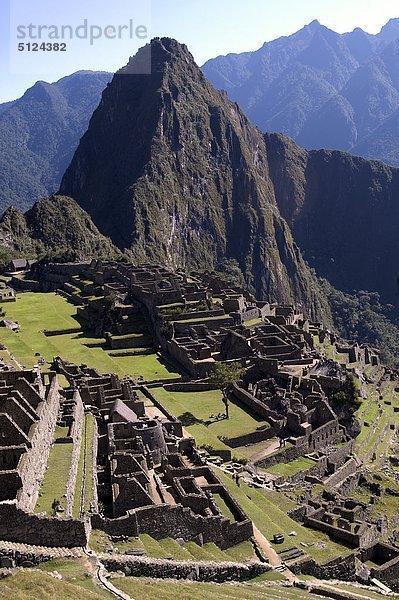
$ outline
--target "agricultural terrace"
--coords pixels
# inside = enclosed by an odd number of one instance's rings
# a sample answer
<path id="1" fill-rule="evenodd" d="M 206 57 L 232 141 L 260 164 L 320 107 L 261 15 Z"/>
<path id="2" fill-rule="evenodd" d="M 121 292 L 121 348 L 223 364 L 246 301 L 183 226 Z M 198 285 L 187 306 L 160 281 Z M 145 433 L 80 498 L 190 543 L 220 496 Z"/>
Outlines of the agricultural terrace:
<path id="1" fill-rule="evenodd" d="M 17 302 L 7 303 L 3 306 L 7 319 L 18 322 L 21 330 L 17 333 L 5 328 L 0 329 L 0 343 L 5 345 L 15 359 L 29 369 L 37 363 L 38 354 L 50 362 L 54 356 L 60 356 L 64 359 L 77 364 L 87 364 L 103 373 L 113 372 L 122 377 L 129 376 L 136 378 L 141 375 L 144 380 L 152 380 L 173 378 L 179 375 L 156 354 L 136 354 L 132 356 L 111 356 L 110 351 L 104 348 L 105 339 L 93 337 L 89 332 L 83 330 L 76 317 L 76 307 L 61 296 L 54 293 L 27 293 L 17 294 Z M 73 329 L 73 332 L 52 336 L 45 336 L 44 331 L 63 330 Z M 99 347 L 89 347 L 94 344 Z"/>

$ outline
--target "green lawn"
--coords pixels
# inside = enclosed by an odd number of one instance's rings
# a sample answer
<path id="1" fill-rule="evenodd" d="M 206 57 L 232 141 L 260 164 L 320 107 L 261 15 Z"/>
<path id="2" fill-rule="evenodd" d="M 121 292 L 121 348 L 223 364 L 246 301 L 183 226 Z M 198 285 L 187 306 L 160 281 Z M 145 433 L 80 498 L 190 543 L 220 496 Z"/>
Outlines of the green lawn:
<path id="1" fill-rule="evenodd" d="M 235 522 L 235 517 L 233 513 L 228 505 L 222 496 L 222 495 L 216 492 L 213 492 L 213 496 L 217 505 L 223 516 L 228 518 L 231 522 Z"/>
<path id="2" fill-rule="evenodd" d="M 56 571 L 62 575 L 64 585 L 70 585 L 75 587 L 75 600 L 83 598 L 115 598 L 112 594 L 94 582 L 92 578 L 86 575 L 87 571 L 87 565 L 83 559 L 56 559 L 42 563 L 36 567 L 38 572 L 52 572 Z M 29 598 L 53 598 L 64 599 L 63 593 L 52 596 L 32 595 Z M 30 572 L 29 575 L 37 575 L 34 573 Z M 46 580 L 43 573 L 42 579 Z"/>
<path id="3" fill-rule="evenodd" d="M 306 471 L 312 467 L 317 463 L 315 461 L 305 457 L 301 457 L 288 463 L 280 463 L 269 467 L 265 469 L 268 472 L 275 475 L 287 477 L 292 476 L 302 471 Z"/>
<path id="4" fill-rule="evenodd" d="M 73 445 L 72 443 L 60 443 L 52 445 L 50 452 L 47 468 L 43 481 L 41 485 L 39 495 L 35 509 L 35 513 L 45 512 L 50 516 L 52 513 L 52 504 L 55 499 L 59 501 L 62 507 L 66 509 L 64 494 L 66 493 L 66 488 L 71 464 Z"/>
<path id="5" fill-rule="evenodd" d="M 271 571 L 256 579 L 256 583 L 227 583 L 223 584 L 168 580 L 156 580 L 141 578 L 113 576 L 111 580 L 112 584 L 136 600 L 202 600 L 207 597 L 217 600 L 290 600 L 310 600 L 315 597 L 307 591 L 274 583 L 273 581 L 281 578 L 276 572 Z M 0 600 L 28 600 L 39 598 L 49 600 L 56 598 L 60 600 L 98 600 L 115 597 L 107 591 L 95 584 L 91 577 L 86 576 L 87 571 L 82 561 L 64 560 L 52 560 L 37 567 L 33 570 L 24 570 L 14 571 L 12 575 L 0 580 Z M 371 591 L 357 588 L 348 584 L 339 584 L 339 589 L 354 593 L 365 598 L 382 598 L 382 596 Z M 56 571 L 62 576 L 62 581 L 49 576 L 45 573 Z M 263 581 L 271 583 L 263 585 Z"/>
<path id="6" fill-rule="evenodd" d="M 217 584 L 211 583 L 199 583 L 183 581 L 167 581 L 143 579 L 135 579 L 126 577 L 112 579 L 115 585 L 136 600 L 202 600 L 207 597 L 213 600 L 308 600 L 315 597 L 306 591 L 295 588 L 276 585 L 263 586 L 259 584 L 233 583 Z"/>
<path id="7" fill-rule="evenodd" d="M 238 453 L 242 455 L 248 459 L 252 459 L 256 455 L 268 448 L 273 441 L 269 440 L 265 440 L 257 443 L 244 446 L 239 446 L 234 449 L 234 452 Z"/>
<path id="8" fill-rule="evenodd" d="M 278 500 L 272 501 L 264 491 L 248 487 L 243 481 L 238 488 L 230 476 L 224 473 L 221 469 L 217 469 L 217 474 L 222 481 L 235 497 L 247 515 L 254 523 L 264 536 L 270 541 L 275 533 L 282 532 L 285 536 L 287 544 L 300 547 L 301 541 L 309 545 L 303 549 L 319 562 L 323 563 L 329 560 L 349 553 L 352 550 L 329 539 L 327 535 L 305 527 L 292 519 L 284 512 L 278 504 Z M 293 530 L 298 534 L 291 538 L 288 534 Z M 315 546 L 319 542 L 323 542 L 324 547 Z M 281 546 L 275 545 L 277 551 Z"/>
<path id="9" fill-rule="evenodd" d="M 154 388 L 153 393 L 165 406 L 171 413 L 182 419 L 183 424 L 185 424 L 190 432 L 190 425 L 201 424 L 206 426 L 207 431 L 215 436 L 228 438 L 232 438 L 247 434 L 255 431 L 258 426 L 263 425 L 270 427 L 266 422 L 259 419 L 256 415 L 252 413 L 243 405 L 234 400 L 229 403 L 229 419 L 224 419 L 216 421 L 210 419 L 210 415 L 215 415 L 225 412 L 225 407 L 222 400 L 222 394 L 219 390 L 215 390 L 198 392 L 169 392 L 161 388 Z M 188 415 L 192 415 L 193 419 Z"/>
<path id="10" fill-rule="evenodd" d="M 97 530 L 92 530 L 90 538 L 90 546 L 94 551 L 102 553 L 111 547 L 116 547 L 122 555 L 128 550 L 143 548 L 147 556 L 155 558 L 163 558 L 172 557 L 173 560 L 200 560 L 230 562 L 230 561 L 245 562 L 254 558 L 254 551 L 251 541 L 245 541 L 233 547 L 226 550 L 222 550 L 212 543 L 207 543 L 202 546 L 197 545 L 195 542 L 187 542 L 184 546 L 180 546 L 176 541 L 171 538 L 156 540 L 148 535 L 143 534 L 138 538 L 131 537 L 125 542 L 110 542 L 109 538 L 103 531 Z"/>
<path id="11" fill-rule="evenodd" d="M 20 324 L 20 333 L 15 333 L 3 327 L 0 331 L 0 340 L 21 363 L 27 367 L 32 367 L 37 361 L 36 352 L 40 353 L 46 360 L 51 361 L 53 357 L 58 355 L 67 360 L 77 364 L 87 364 L 103 373 L 116 373 L 122 377 L 127 376 L 136 377 L 140 375 L 146 380 L 154 380 L 179 376 L 155 354 L 136 356 L 110 356 L 110 351 L 105 351 L 102 347 L 90 348 L 85 344 L 101 342 L 101 338 L 95 338 L 84 332 L 45 337 L 42 330 L 55 330 L 76 327 L 78 323 L 74 317 L 77 309 L 64 298 L 54 293 L 28 293 L 17 295 L 17 302 L 4 305 L 7 318 L 16 321 Z"/>
<path id="12" fill-rule="evenodd" d="M 85 512 L 89 510 L 90 506 L 92 486 L 93 467 L 92 460 L 92 446 L 94 431 L 94 418 L 92 414 L 85 414 L 85 427 L 83 428 L 83 432 L 81 444 L 81 449 L 78 466 L 73 509 L 73 518 L 79 518 L 81 510 L 82 503 L 83 483 L 85 483 L 83 506 L 83 511 Z"/>
<path id="13" fill-rule="evenodd" d="M 80 568 L 79 575 L 66 576 L 64 581 L 60 581 L 43 572 L 43 566 L 35 572 L 28 570 L 23 570 L 15 571 L 10 577 L 0 580 L 0 600 L 32 600 L 36 599 L 49 600 L 57 598 L 59 600 L 102 600 L 106 598 L 112 599 L 114 596 L 95 585 L 90 577 L 85 577 L 83 568 Z M 58 571 L 62 570 L 59 565 L 59 561 L 51 561 L 51 563 L 42 563 Z"/>

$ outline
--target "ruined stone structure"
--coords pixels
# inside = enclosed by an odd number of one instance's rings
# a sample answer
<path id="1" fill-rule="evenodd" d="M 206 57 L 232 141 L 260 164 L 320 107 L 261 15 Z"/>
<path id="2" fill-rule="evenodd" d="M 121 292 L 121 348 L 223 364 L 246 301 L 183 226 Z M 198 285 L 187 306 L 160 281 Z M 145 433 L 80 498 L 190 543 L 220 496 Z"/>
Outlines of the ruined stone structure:
<path id="1" fill-rule="evenodd" d="M 15 500 L 19 507 L 27 511 L 31 511 L 35 505 L 41 481 L 43 477 L 58 415 L 60 399 L 58 383 L 54 373 L 42 376 L 32 371 L 17 371 L 10 372 L 2 371 L 0 376 L 0 501 Z"/>
<path id="2" fill-rule="evenodd" d="M 229 284 L 215 274 L 173 272 L 163 267 L 92 260 L 89 264 L 37 265 L 22 279 L 14 277 L 14 283 L 24 289 L 56 290 L 78 306 L 77 312 L 87 328 L 104 339 L 109 353 L 128 355 L 138 347 L 162 353 L 182 374 L 176 380 L 151 382 L 123 380 L 112 374 L 101 374 L 86 365 L 72 365 L 58 357 L 51 368 L 68 378 L 70 388 L 63 393 L 60 413 L 53 380 L 43 383 L 15 375 L 0 415 L 7 440 L 19 442 L 7 451 L 19 467 L 6 470 L 14 486 L 15 510 L 33 510 L 40 477 L 33 432 L 44 422 L 48 437 L 42 432 L 39 437 L 42 448 L 50 444 L 56 419 L 69 427 L 68 440 L 75 445 L 67 492 L 68 517 L 72 508 L 82 421 L 86 410 L 94 414 L 96 435 L 91 450 L 95 466 L 92 479 L 93 499 L 86 523 L 77 519 L 68 521 L 80 541 L 84 541 L 90 525 L 112 536 L 136 536 L 145 533 L 157 539 L 168 537 L 201 543 L 212 542 L 224 549 L 253 536 L 252 523 L 209 464 L 217 459 L 198 449 L 177 417 L 171 414 L 151 392 L 152 385 L 193 394 L 210 388 L 207 378 L 216 362 L 240 362 L 246 374 L 229 389 L 230 398 L 262 423 L 247 435 L 221 439 L 225 449 L 214 449 L 211 453 L 229 461 L 232 447 L 266 443 L 248 466 L 233 464 L 222 468 L 248 479 L 250 485 L 279 491 L 301 488 L 296 507 L 289 516 L 309 528 L 320 531 L 356 551 L 348 555 L 320 566 L 300 549 L 293 558 L 302 557 L 294 571 L 354 580 L 359 563 L 370 561 L 375 563 L 368 575 L 390 584 L 397 575 L 397 555 L 380 541 L 387 535 L 385 523 L 372 519 L 366 506 L 349 499 L 362 475 L 362 464 L 354 454 L 353 413 L 336 401 L 336 394 L 344 391 L 352 373 L 361 367 L 378 367 L 378 353 L 371 348 L 340 340 L 318 323 L 311 322 L 293 306 L 257 301 L 248 291 Z M 24 398 L 31 387 L 41 399 L 55 405 L 50 418 L 40 411 L 40 402 Z M 306 466 L 286 475 L 269 469 L 283 462 L 292 466 L 299 457 Z M 20 466 L 18 451 L 25 442 L 24 454 L 31 459 L 30 479 Z M 37 518 L 32 528 L 46 545 L 48 538 Z M 148 563 L 133 568 L 127 559 L 125 568 L 144 573 Z M 48 521 L 48 532 L 63 528 Z M 330 358 L 339 352 L 342 365 Z M 17 513 L 21 523 L 30 515 Z M 321 348 L 323 341 L 334 348 Z M 14 488 L 6 483 L 7 495 Z M 19 398 L 20 393 L 30 407 Z"/>

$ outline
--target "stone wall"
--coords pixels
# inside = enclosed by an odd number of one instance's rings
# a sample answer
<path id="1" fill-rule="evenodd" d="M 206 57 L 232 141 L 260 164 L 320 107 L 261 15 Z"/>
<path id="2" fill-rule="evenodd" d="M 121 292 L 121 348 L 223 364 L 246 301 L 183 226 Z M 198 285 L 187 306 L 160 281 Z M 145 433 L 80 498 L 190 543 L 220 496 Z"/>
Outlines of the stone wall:
<path id="1" fill-rule="evenodd" d="M 183 432 L 181 422 L 165 408 L 165 407 L 150 391 L 147 386 L 141 386 L 140 391 L 162 412 L 169 421 L 173 422 L 175 429 L 176 435 L 183 438 Z"/>
<path id="2" fill-rule="evenodd" d="M 352 438 L 350 441 L 346 443 L 341 447 L 337 449 L 328 456 L 328 465 L 334 473 L 342 464 L 344 464 L 350 454 L 352 454 L 355 442 Z"/>
<path id="3" fill-rule="evenodd" d="M 87 545 L 90 529 L 89 524 L 80 520 L 68 519 L 64 519 L 28 514 L 22 510 L 13 503 L 0 503 L 0 539 L 25 544 L 53 547 L 82 547 Z"/>
<path id="4" fill-rule="evenodd" d="M 343 432 L 339 424 L 337 419 L 333 419 L 317 428 L 311 432 L 310 439 L 310 449 L 317 450 L 321 447 L 331 444 L 340 442 L 343 436 Z"/>
<path id="5" fill-rule="evenodd" d="M 204 378 L 208 376 L 213 364 L 213 361 L 205 362 L 195 363 L 188 354 L 186 349 L 179 344 L 175 339 L 166 342 L 166 350 L 192 377 L 199 378 Z"/>
<path id="6" fill-rule="evenodd" d="M 256 562 L 242 563 L 224 562 L 220 563 L 203 561 L 173 561 L 162 559 L 154 559 L 141 557 L 121 556 L 112 556 L 104 554 L 99 556 L 106 569 L 111 572 L 122 571 L 128 576 L 157 578 L 188 579 L 203 582 L 209 581 L 219 583 L 230 581 L 245 581 L 251 579 L 271 570 L 271 566 L 267 563 Z"/>
<path id="7" fill-rule="evenodd" d="M 326 470 L 327 463 L 327 459 L 324 455 L 318 460 L 316 461 L 314 465 L 307 469 L 289 477 L 283 478 L 283 481 L 287 481 L 291 483 L 298 483 L 302 481 L 307 477 L 314 477 L 319 478 L 323 476 Z"/>
<path id="8" fill-rule="evenodd" d="M 270 416 L 270 411 L 267 406 L 260 401 L 251 394 L 245 390 L 241 388 L 236 384 L 233 384 L 232 388 L 232 392 L 236 398 L 251 409 L 256 414 L 263 419 L 268 419 Z"/>
<path id="9" fill-rule="evenodd" d="M 363 549 L 358 556 L 364 562 L 368 560 L 371 560 L 379 565 L 371 568 L 371 577 L 377 579 L 386 585 L 394 591 L 399 593 L 399 562 L 398 549 L 385 543 L 377 543 L 376 545 Z"/>
<path id="10" fill-rule="evenodd" d="M 351 496 L 358 486 L 361 473 L 358 471 L 352 475 L 348 476 L 344 481 L 340 483 L 339 488 L 339 492 L 341 496 L 346 497 Z"/>
<path id="11" fill-rule="evenodd" d="M 333 488 L 337 487 L 349 476 L 354 474 L 358 468 L 355 459 L 351 458 L 348 461 L 338 468 L 336 472 L 326 479 L 324 482 L 325 487 L 329 488 Z"/>
<path id="12" fill-rule="evenodd" d="M 353 547 L 364 547 L 376 542 L 380 535 L 376 527 L 374 526 L 369 526 L 365 524 L 361 525 L 357 532 L 352 531 L 348 528 L 352 525 L 343 519 L 337 519 L 337 525 L 327 521 L 327 515 L 319 514 L 320 511 L 316 511 L 309 516 L 304 516 L 304 524 L 314 529 L 325 532 L 334 539 L 342 541 L 346 544 Z"/>
<path id="13" fill-rule="evenodd" d="M 50 450 L 52 444 L 55 427 L 59 409 L 60 397 L 58 379 L 54 376 L 51 381 L 47 395 L 38 408 L 40 419 L 35 425 L 34 431 L 31 441 L 32 446 L 28 451 L 21 459 L 20 468 L 20 473 L 23 486 L 19 493 L 18 502 L 18 506 L 22 509 L 28 512 L 33 511 L 35 505 L 37 500 L 41 482 L 44 476 Z"/>
<path id="14" fill-rule="evenodd" d="M 270 439 L 276 435 L 274 428 L 270 427 L 265 427 L 264 429 L 260 429 L 252 432 L 248 434 L 232 438 L 223 439 L 224 443 L 233 448 L 243 446 L 249 444 L 254 444 L 266 440 Z"/>
<path id="15" fill-rule="evenodd" d="M 97 466 L 98 444 L 98 428 L 97 421 L 98 420 L 94 419 L 94 432 L 93 436 L 91 452 L 92 467 L 91 495 L 91 499 L 90 512 L 98 512 L 98 491 L 97 487 L 98 485 Z"/>
<path id="16" fill-rule="evenodd" d="M 257 462 L 255 464 L 256 467 L 263 468 L 265 469 L 273 465 L 280 463 L 287 463 L 292 461 L 304 455 L 308 450 L 307 445 L 300 445 L 298 446 L 291 446 L 284 448 L 277 452 L 268 456 Z"/>
<path id="17" fill-rule="evenodd" d="M 320 579 L 335 579 L 347 581 L 356 581 L 356 561 L 354 553 L 346 556 L 338 558 L 321 565 L 312 559 L 297 562 L 296 564 L 290 565 L 290 570 L 296 574 L 310 575 Z"/>
<path id="18" fill-rule="evenodd" d="M 191 540 L 201 534 L 204 542 L 213 542 L 223 549 L 230 547 L 248 539 L 253 535 L 252 523 L 248 518 L 241 522 L 232 523 L 226 518 L 219 516 L 204 517 L 193 513 L 190 509 L 177 505 L 163 505 L 139 508 L 133 511 L 129 511 L 128 515 L 117 519 L 107 519 L 97 515 L 93 515 L 91 521 L 93 528 L 103 530 L 110 535 L 123 535 L 136 536 L 145 533 L 157 539 L 168 537 L 175 539 L 180 538 Z"/>
<path id="19" fill-rule="evenodd" d="M 73 421 L 70 433 L 73 445 L 71 463 L 66 489 L 66 514 L 68 517 L 72 516 L 78 468 L 81 451 L 83 451 L 82 446 L 82 435 L 85 416 L 83 403 L 80 395 L 78 391 L 75 391 L 73 398 L 76 404 L 75 405 L 73 416 Z"/>

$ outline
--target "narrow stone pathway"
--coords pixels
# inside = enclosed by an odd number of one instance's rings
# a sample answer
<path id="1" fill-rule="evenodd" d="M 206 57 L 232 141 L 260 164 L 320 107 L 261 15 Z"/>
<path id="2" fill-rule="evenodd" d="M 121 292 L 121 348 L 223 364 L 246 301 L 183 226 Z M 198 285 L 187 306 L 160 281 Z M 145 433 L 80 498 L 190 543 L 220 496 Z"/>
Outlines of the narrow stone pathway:
<path id="1" fill-rule="evenodd" d="M 86 556 L 85 567 L 87 567 L 87 570 L 98 585 L 106 590 L 116 597 L 122 600 L 134 600 L 134 599 L 116 587 L 107 579 L 106 574 L 106 570 L 103 564 L 99 559 L 97 555 L 91 551 L 85 549 L 84 552 Z"/>

